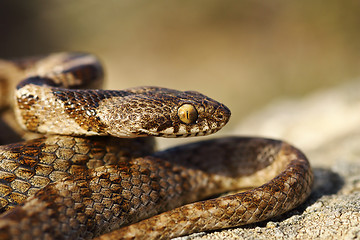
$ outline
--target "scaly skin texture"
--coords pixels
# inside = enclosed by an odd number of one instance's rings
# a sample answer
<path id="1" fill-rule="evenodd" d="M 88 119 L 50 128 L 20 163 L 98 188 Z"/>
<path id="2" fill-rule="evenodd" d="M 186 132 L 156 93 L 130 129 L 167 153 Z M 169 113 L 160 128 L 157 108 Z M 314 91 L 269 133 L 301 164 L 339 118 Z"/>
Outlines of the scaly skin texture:
<path id="1" fill-rule="evenodd" d="M 211 142 L 204 142 L 204 145 L 221 144 L 225 141 L 230 145 L 236 145 L 237 148 L 248 148 L 253 144 L 259 144 L 258 150 L 269 157 L 274 159 L 267 168 L 271 168 L 278 164 L 275 168 L 275 173 L 276 177 L 264 184 L 251 190 L 231 195 L 185 205 L 120 229 L 104 235 L 98 238 L 102 240 L 119 239 L 166 239 L 196 232 L 214 230 L 238 226 L 265 220 L 288 211 L 302 203 L 310 195 L 313 178 L 309 164 L 304 155 L 296 149 L 286 143 L 276 142 L 272 140 L 249 138 L 232 138 Z M 243 160 L 250 161 L 254 164 L 261 165 L 263 160 L 261 154 L 249 159 L 244 158 L 239 159 L 229 154 L 223 163 L 230 167 L 218 172 L 216 177 L 227 184 L 227 179 L 222 175 L 227 175 L 235 169 L 230 168 L 232 167 L 242 168 L 240 164 Z M 266 150 L 272 152 L 272 147 L 276 148 L 280 147 L 279 151 L 273 155 Z M 264 177 L 273 177 L 272 172 L 267 169 L 263 173 L 268 175 Z M 244 181 L 249 177 L 245 175 L 242 179 L 238 179 L 239 182 Z M 208 184 L 214 184 L 211 176 Z M 284 168 L 279 174 L 277 167 Z M 260 148 L 261 145 L 266 145 L 265 149 Z M 226 191 L 230 189 L 217 188 Z M 223 169 L 223 165 L 217 166 Z M 225 158 L 223 153 L 221 158 Z M 232 184 L 232 188 L 237 184 Z"/>
<path id="2" fill-rule="evenodd" d="M 109 137 L 98 137 L 86 138 L 55 135 L 49 137 L 31 140 L 26 142 L 6 145 L 0 147 L 0 188 L 0 211 L 2 212 L 14 207 L 36 192 L 50 183 L 60 180 L 71 175 L 77 176 L 90 169 L 105 165 L 114 165 L 136 157 L 146 156 L 153 152 L 154 142 L 152 138 L 124 139 Z"/>
<path id="3" fill-rule="evenodd" d="M 4 212 L 0 217 L 0 239 L 90 239 L 96 237 L 103 239 L 164 239 L 197 232 L 237 226 L 260 221 L 279 215 L 301 204 L 311 192 L 312 174 L 309 162 L 299 150 L 284 142 L 269 139 L 230 137 L 190 144 L 155 153 L 152 138 L 133 138 L 143 136 L 183 137 L 206 135 L 217 131 L 226 124 L 231 112 L 223 105 L 199 93 L 188 91 L 184 92 L 156 87 L 143 87 L 117 91 L 95 90 L 68 90 L 64 88 L 84 87 L 88 84 L 96 85 L 102 78 L 102 67 L 92 55 L 63 53 L 46 57 L 12 63 L 27 77 L 17 86 L 15 110 L 20 125 L 32 131 L 49 132 L 54 134 L 83 135 L 78 137 L 55 135 L 0 147 L 0 203 Z M 220 193 L 250 188 L 254 188 L 240 193 L 208 200 L 203 200 Z M 94 137 L 88 136 L 109 134 L 120 138 L 102 136 Z"/>

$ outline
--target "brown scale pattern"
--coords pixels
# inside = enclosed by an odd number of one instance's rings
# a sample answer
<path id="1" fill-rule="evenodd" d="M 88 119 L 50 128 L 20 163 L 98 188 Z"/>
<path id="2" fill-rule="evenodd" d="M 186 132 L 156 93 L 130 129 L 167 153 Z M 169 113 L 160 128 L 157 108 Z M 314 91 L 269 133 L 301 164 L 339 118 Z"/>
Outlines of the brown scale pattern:
<path id="1" fill-rule="evenodd" d="M 116 164 L 117 162 L 126 160 L 133 157 L 143 156 L 152 152 L 153 142 L 151 138 L 129 139 L 120 139 L 109 137 L 96 137 L 88 139 L 63 136 L 53 136 L 46 138 L 42 138 L 29 141 L 22 143 L 12 144 L 0 147 L 0 207 L 1 211 L 7 210 L 17 205 L 36 192 L 50 183 L 60 180 L 71 175 L 78 175 L 87 169 L 92 169 L 104 165 Z"/>
<path id="2" fill-rule="evenodd" d="M 175 90 L 155 87 L 138 87 L 138 88 L 124 90 L 131 94 L 123 98 L 106 99 L 102 101 L 100 109 L 105 109 L 108 125 L 117 125 L 120 118 L 121 123 L 119 124 L 125 128 L 128 127 L 130 131 L 140 135 L 166 136 L 166 134 L 176 137 L 186 137 L 192 135 L 204 134 L 205 131 L 210 131 L 206 134 L 217 131 L 226 123 L 230 116 L 230 110 L 225 106 L 197 92 L 183 92 Z M 193 123 L 185 124 L 180 120 L 177 112 L 178 108 L 186 103 L 191 103 L 197 110 L 198 114 L 197 119 Z M 169 128 L 171 129 L 171 134 L 167 133 L 161 132 Z M 191 132 L 194 128 L 199 130 L 195 133 Z M 184 132 L 180 132 L 179 129 L 185 129 Z M 116 105 L 116 111 L 112 110 Z"/>
<path id="3" fill-rule="evenodd" d="M 305 200 L 310 193 L 312 182 L 312 173 L 308 162 L 303 154 L 293 147 L 280 141 L 250 138 L 237 138 L 233 137 L 208 141 L 187 145 L 163 152 L 158 152 L 151 156 L 129 159 L 109 165 L 86 170 L 49 185 L 25 201 L 21 206 L 8 211 L 0 217 L 0 237 L 4 239 L 12 239 L 8 236 L 17 236 L 21 239 L 45 237 L 60 239 L 88 239 L 99 235 L 101 239 L 165 239 L 195 232 L 236 226 L 264 220 L 283 213 L 297 206 Z M 232 180 L 240 181 L 250 177 L 263 169 L 269 180 L 264 180 L 265 184 L 252 190 L 219 198 L 202 201 L 182 206 L 181 205 L 203 199 L 218 193 L 233 190 L 238 187 Z M 208 164 L 199 164 L 200 158 L 204 163 L 208 159 L 196 154 L 201 149 L 213 157 Z M 252 151 L 255 145 L 261 146 L 256 152 L 248 157 L 238 154 L 242 152 Z M 230 150 L 239 149 L 239 151 L 226 152 L 220 151 L 215 146 L 220 146 Z M 248 168 L 242 171 L 241 164 L 252 161 Z M 236 177 L 234 173 L 234 168 L 238 169 Z M 252 169 L 252 165 L 258 168 Z"/>
<path id="4" fill-rule="evenodd" d="M 227 143 L 233 145 L 237 142 L 243 142 L 238 147 L 246 148 L 256 143 L 262 143 L 263 147 L 256 150 L 264 150 L 265 153 L 273 152 L 273 147 L 280 147 L 279 151 L 274 155 L 270 154 L 274 160 L 268 164 L 272 165 L 279 161 L 283 157 L 282 171 L 273 179 L 261 186 L 255 188 L 251 190 L 227 196 L 194 203 L 179 207 L 131 225 L 101 236 L 97 239 L 105 240 L 109 239 L 167 239 L 192 233 L 197 232 L 213 230 L 238 226 L 265 220 L 283 213 L 292 209 L 305 201 L 306 198 L 310 195 L 313 178 L 309 163 L 304 155 L 299 151 L 293 147 L 285 143 L 270 140 L 246 138 L 233 138 Z M 264 159 L 259 154 L 256 158 L 245 159 L 261 166 Z M 236 165 L 243 161 L 238 159 Z M 221 175 L 228 174 L 222 170 Z M 228 159 L 222 159 L 228 163 Z"/>
<path id="5" fill-rule="evenodd" d="M 310 195 L 313 177 L 309 163 L 300 151 L 284 142 L 260 138 L 225 138 L 190 144 L 154 154 L 152 138 L 119 139 L 111 137 L 79 137 L 54 135 L 22 143 L 0 146 L 0 205 L 5 212 L 0 215 L 0 239 L 90 239 L 96 237 L 103 239 L 165 239 L 197 232 L 237 226 L 260 221 L 279 215 L 298 206 Z M 87 131 L 106 131 L 110 127 L 118 127 L 137 135 L 162 135 L 188 136 L 216 132 L 229 120 L 230 112 L 225 106 L 197 92 L 185 92 L 155 87 L 134 88 L 116 92 L 99 90 L 67 90 L 55 87 L 83 87 L 83 81 L 99 83 L 103 73 L 99 62 L 92 56 L 76 53 L 63 53 L 19 62 L 18 70 L 29 71 L 28 78 L 18 85 L 19 94 L 17 103 L 22 121 L 29 130 L 36 130 L 50 122 L 44 115 L 59 123 L 57 127 L 52 125 L 53 133 L 59 126 L 71 128 L 70 124 L 77 124 Z M 198 113 L 197 121 L 184 125 L 177 115 L 177 109 L 184 103 L 193 105 Z M 250 188 L 243 192 L 209 200 L 204 200 L 220 193 Z M 125 95 L 133 95 L 128 102 L 124 104 Z M 56 106 L 64 114 L 53 113 Z M 100 109 L 106 114 L 93 114 Z M 38 101 L 46 104 L 36 107 Z M 200 132 L 191 132 L 196 127 Z M 45 100 L 40 100 L 40 96 L 46 96 Z M 63 71 L 58 73 L 59 65 Z M 152 129 L 156 132 L 145 132 Z"/>
<path id="6" fill-rule="evenodd" d="M 64 104 L 65 112 L 73 119 L 75 119 L 75 122 L 85 130 L 88 131 L 92 131 L 100 133 L 104 133 L 108 127 L 97 115 L 97 109 L 99 106 L 99 102 L 104 99 L 118 97 L 122 97 L 128 95 L 126 92 L 118 91 L 89 90 L 69 90 L 53 88 L 52 91 L 56 99 L 61 100 Z"/>
<path id="7" fill-rule="evenodd" d="M 2 215 L 0 226 L 5 223 L 0 232 L 1 239 L 6 239 L 10 236 L 18 235 L 20 239 L 30 236 L 34 238 L 50 236 L 54 238 L 87 239 L 118 227 L 175 207 L 192 198 L 192 191 L 196 190 L 193 184 L 198 185 L 194 179 L 194 172 L 190 171 L 157 158 L 146 157 L 132 159 L 93 169 L 84 169 L 79 173 L 75 173 L 61 181 L 49 185 L 28 199 L 21 208 L 15 208 Z M 28 210 L 27 204 L 34 207 Z"/>

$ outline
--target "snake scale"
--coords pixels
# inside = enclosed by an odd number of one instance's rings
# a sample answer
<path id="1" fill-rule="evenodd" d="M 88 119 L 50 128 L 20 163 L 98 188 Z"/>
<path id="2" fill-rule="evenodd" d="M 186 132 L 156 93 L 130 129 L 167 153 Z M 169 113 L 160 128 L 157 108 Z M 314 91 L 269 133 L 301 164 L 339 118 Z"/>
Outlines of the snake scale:
<path id="1" fill-rule="evenodd" d="M 298 206 L 310 195 L 313 178 L 309 162 L 301 151 L 283 141 L 262 138 L 240 137 L 227 137 L 193 143 L 161 151 L 154 151 L 154 136 L 171 137 L 185 137 L 206 135 L 216 132 L 228 122 L 231 113 L 227 107 L 197 92 L 189 91 L 180 91 L 156 87 L 140 87 L 118 91 L 91 89 L 101 85 L 103 72 L 98 60 L 93 55 L 78 53 L 60 53 L 47 56 L 0 62 L 0 83 L 2 89 L 10 88 L 17 79 L 22 80 L 15 87 L 13 108 L 18 122 L 24 130 L 47 134 L 38 138 L 17 143 L 11 143 L 0 147 L 0 207 L 3 212 L 0 216 L 0 239 L 167 239 L 196 232 L 213 230 L 238 226 L 261 221 L 277 216 Z M 244 191 L 217 197 L 221 193 L 240 190 Z M 1 100 L 10 91 L 0 91 Z"/>

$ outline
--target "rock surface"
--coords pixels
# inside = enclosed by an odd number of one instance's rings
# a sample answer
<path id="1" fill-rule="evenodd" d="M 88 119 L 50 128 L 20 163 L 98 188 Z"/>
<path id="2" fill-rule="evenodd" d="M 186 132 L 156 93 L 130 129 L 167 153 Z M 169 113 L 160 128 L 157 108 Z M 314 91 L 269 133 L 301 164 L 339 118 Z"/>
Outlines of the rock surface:
<path id="1" fill-rule="evenodd" d="M 303 99 L 295 100 L 285 100 L 274 103 L 244 120 L 231 135 L 252 135 L 283 139 L 295 145 L 304 151 L 311 163 L 315 174 L 315 184 L 310 198 L 299 207 L 277 218 L 260 223 L 238 228 L 208 233 L 195 234 L 177 239 L 191 239 L 195 240 L 206 239 L 360 239 L 360 124 L 360 81 L 316 93 Z"/>

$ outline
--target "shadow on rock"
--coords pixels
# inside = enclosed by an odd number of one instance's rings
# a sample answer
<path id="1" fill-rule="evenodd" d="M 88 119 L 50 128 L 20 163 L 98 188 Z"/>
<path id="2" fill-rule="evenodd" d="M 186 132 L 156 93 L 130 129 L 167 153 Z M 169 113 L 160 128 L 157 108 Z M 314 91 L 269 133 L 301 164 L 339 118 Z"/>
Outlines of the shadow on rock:
<path id="1" fill-rule="evenodd" d="M 336 194 L 344 185 L 344 179 L 338 174 L 329 169 L 323 168 L 315 168 L 313 169 L 314 177 L 314 184 L 312 192 L 308 201 L 315 201 L 319 198 L 325 195 L 327 195 Z"/>

